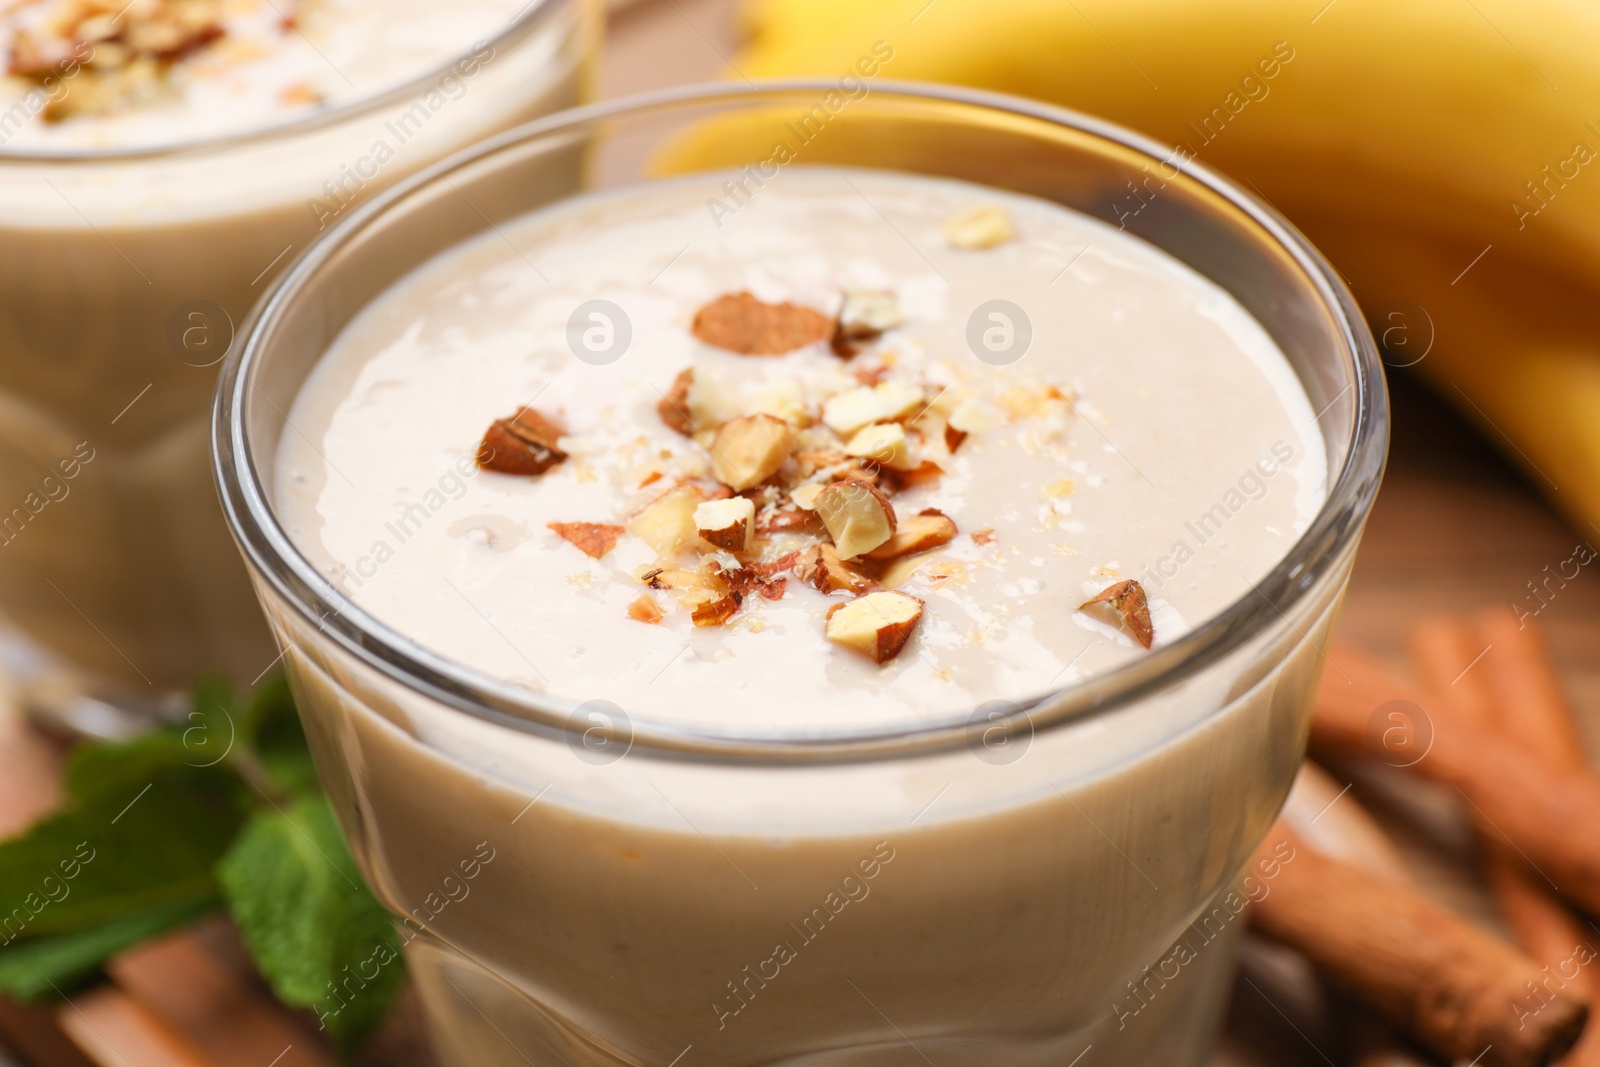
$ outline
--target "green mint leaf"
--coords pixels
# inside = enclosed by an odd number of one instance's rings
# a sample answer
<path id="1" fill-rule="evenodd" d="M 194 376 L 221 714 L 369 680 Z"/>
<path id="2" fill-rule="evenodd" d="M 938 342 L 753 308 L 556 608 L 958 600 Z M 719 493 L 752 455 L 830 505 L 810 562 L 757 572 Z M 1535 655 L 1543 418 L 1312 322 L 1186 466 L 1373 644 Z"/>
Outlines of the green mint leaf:
<path id="1" fill-rule="evenodd" d="M 76 933 L 141 913 L 216 894 L 213 866 L 233 841 L 248 812 L 248 799 L 239 778 L 221 767 L 193 766 L 179 730 L 163 730 L 119 744 L 84 746 L 72 757 L 67 775 L 68 801 L 64 810 L 43 820 L 20 837 L 0 843 L 0 945 L 53 935 Z"/>
<path id="2" fill-rule="evenodd" d="M 22 1000 L 36 999 L 57 992 L 65 993 L 98 973 L 104 960 L 142 941 L 187 924 L 216 909 L 221 901 L 213 891 L 187 900 L 177 900 L 80 931 L 19 941 L 0 951 L 0 993 Z"/>
<path id="3" fill-rule="evenodd" d="M 405 973 L 399 942 L 391 919 L 367 889 L 325 798 L 302 798 L 283 810 L 264 811 L 253 816 L 217 869 L 220 886 L 246 946 L 277 996 L 289 1005 L 313 1008 L 342 1054 L 350 1055 L 381 1023 Z"/>
<path id="4" fill-rule="evenodd" d="M 310 751 L 286 677 L 278 673 L 262 685 L 248 710 L 249 742 L 264 769 L 279 788 L 295 795 L 315 793 L 320 789 Z"/>

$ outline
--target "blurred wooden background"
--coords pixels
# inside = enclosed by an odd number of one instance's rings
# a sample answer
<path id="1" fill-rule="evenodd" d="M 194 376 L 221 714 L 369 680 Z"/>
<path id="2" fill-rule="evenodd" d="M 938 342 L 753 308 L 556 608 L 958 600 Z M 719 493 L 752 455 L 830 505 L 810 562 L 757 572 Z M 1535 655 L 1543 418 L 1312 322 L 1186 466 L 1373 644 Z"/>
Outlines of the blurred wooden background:
<path id="1" fill-rule="evenodd" d="M 1388 477 L 1369 528 L 1344 616 L 1343 636 L 1379 651 L 1396 650 L 1407 628 L 1427 614 L 1523 603 L 1529 585 L 1594 534 L 1569 529 L 1503 458 L 1403 373 L 1394 382 L 1396 437 Z M 254 976 L 225 923 L 214 921 L 124 956 L 111 969 L 112 982 L 60 1006 L 23 1008 L 0 1001 L 0 1067 L 323 1067 L 336 1062 L 307 1019 L 279 1007 Z M 717 76 L 736 48 L 735 0 L 612 0 L 611 23 L 598 86 L 605 98 Z M 1449 799 L 1422 788 L 1366 775 L 1355 777 L 1355 795 L 1384 820 L 1403 846 L 1419 880 L 1448 903 L 1492 925 L 1497 919 L 1477 879 L 1472 838 Z M 1293 985 L 1284 986 L 1271 953 L 1249 952 L 1214 1067 L 1296 1067 L 1334 1063 L 1296 1017 Z M 1539 616 L 1578 709 L 1591 750 L 1600 736 L 1600 671 L 1600 581 L 1585 574 L 1568 584 Z M 0 698 L 0 836 L 20 829 L 54 801 L 57 750 L 26 727 Z M 422 1067 L 431 1063 L 414 1001 L 406 998 L 360 1063 Z"/>

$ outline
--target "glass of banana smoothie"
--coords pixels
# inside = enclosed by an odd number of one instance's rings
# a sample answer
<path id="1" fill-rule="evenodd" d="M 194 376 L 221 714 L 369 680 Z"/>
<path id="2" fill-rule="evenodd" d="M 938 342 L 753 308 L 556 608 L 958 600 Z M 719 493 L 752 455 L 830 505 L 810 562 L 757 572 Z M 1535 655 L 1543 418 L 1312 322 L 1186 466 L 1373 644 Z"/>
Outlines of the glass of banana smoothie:
<path id="1" fill-rule="evenodd" d="M 130 700 L 189 685 L 201 671 L 220 671 L 248 682 L 276 656 L 224 529 L 206 459 L 207 416 L 218 364 L 252 303 L 309 242 L 377 190 L 480 138 L 577 102 L 596 22 L 586 0 L 114 0 L 13 0 L 0 6 L 0 445 L 0 614 L 7 628 L 7 666 L 53 694 L 57 674 L 79 687 Z"/>
<path id="2" fill-rule="evenodd" d="M 1245 909 L 1293 854 L 1246 869 L 1300 763 L 1321 654 L 1381 472 L 1388 418 L 1375 348 L 1338 277 L 1280 218 L 1218 178 L 1117 127 L 1010 98 L 882 82 L 887 45 L 836 81 L 700 88 L 545 118 L 430 170 L 349 215 L 280 281 L 223 367 L 213 442 L 225 509 L 280 643 L 326 786 L 373 888 L 395 915 L 445 1064 L 972 1065 L 1199 1064 L 1218 1023 Z M 1149 190 L 1138 217 L 1116 216 L 1130 180 Z M 575 149 L 585 159 L 580 193 L 565 180 Z"/>

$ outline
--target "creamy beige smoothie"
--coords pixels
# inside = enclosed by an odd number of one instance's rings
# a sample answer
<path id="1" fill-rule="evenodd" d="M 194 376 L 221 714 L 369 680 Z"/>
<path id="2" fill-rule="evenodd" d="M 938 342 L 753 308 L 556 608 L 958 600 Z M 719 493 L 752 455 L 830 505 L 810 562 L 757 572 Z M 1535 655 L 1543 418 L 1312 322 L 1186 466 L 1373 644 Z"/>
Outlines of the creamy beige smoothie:
<path id="1" fill-rule="evenodd" d="M 47 679 L 60 667 L 76 681 L 125 697 L 154 696 L 212 670 L 250 681 L 276 656 L 225 534 L 206 461 L 205 433 L 215 369 L 252 304 L 313 237 L 379 189 L 467 143 L 576 101 L 595 20 L 580 0 L 464 0 L 449 4 L 404 0 L 12 0 L 0 5 L 0 429 L 0 612 L 11 631 L 9 666 Z"/>
<path id="2" fill-rule="evenodd" d="M 1034 736 L 1001 724 L 1052 691 L 1085 685 L 1177 641 L 1251 591 L 1307 528 L 1328 494 L 1323 437 L 1300 381 L 1267 333 L 1229 294 L 1152 246 L 1056 204 L 960 182 L 879 171 L 796 166 L 754 191 L 711 174 L 576 198 L 499 227 L 424 264 L 374 300 L 340 335 L 298 392 L 275 460 L 275 510 L 291 540 L 335 590 L 423 650 L 566 708 L 581 733 L 569 744 L 464 715 L 358 670 L 267 596 L 326 781 L 376 890 L 397 913 L 448 1064 L 1053 1064 L 1199 1063 L 1224 997 L 1244 901 L 1268 891 L 1277 868 L 1243 871 L 1298 763 L 1333 588 L 1211 670 L 1132 706 Z M 966 721 L 966 746 L 917 758 L 734 765 L 628 749 L 632 731 L 793 742 Z"/>

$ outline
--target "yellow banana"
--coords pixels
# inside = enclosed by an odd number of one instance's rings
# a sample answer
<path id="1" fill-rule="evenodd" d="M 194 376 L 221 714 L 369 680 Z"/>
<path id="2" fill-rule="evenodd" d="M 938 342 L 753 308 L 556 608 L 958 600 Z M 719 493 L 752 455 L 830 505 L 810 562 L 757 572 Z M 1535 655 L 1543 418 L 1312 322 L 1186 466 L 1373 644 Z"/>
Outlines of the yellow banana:
<path id="1" fill-rule="evenodd" d="M 744 77 L 839 75 L 888 46 L 876 77 L 944 82 L 1016 93 L 1099 115 L 1175 145 L 1257 191 L 1322 246 L 1370 309 L 1398 299 L 1424 308 L 1438 335 L 1419 369 L 1530 471 L 1530 477 L 1582 524 L 1600 520 L 1600 152 L 1600 4 L 1585 0 L 1017 0 L 748 0 L 742 15 L 751 40 L 733 64 Z M 729 141 L 761 135 L 727 122 L 677 150 L 676 165 L 712 162 Z"/>

